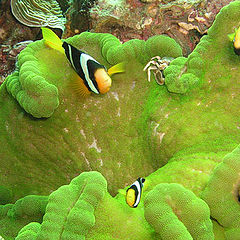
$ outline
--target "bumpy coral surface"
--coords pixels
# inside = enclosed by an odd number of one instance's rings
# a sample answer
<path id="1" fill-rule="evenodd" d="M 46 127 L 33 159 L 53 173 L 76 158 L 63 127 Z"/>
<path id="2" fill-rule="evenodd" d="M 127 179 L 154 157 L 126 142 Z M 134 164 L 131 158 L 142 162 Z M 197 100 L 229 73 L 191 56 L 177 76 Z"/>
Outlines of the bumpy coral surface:
<path id="1" fill-rule="evenodd" d="M 196 49 L 186 58 L 181 57 L 181 50 L 174 40 L 164 36 L 156 36 L 146 41 L 134 40 L 121 44 L 118 39 L 109 34 L 99 34 L 85 33 L 66 40 L 78 48 L 86 51 L 108 67 L 124 60 L 128 62 L 125 74 L 118 74 L 113 77 L 113 86 L 108 94 L 100 96 L 93 95 L 83 100 L 71 90 L 70 83 L 76 74 L 68 63 L 65 56 L 52 49 L 47 48 L 41 40 L 31 44 L 20 54 L 17 69 L 2 85 L 0 91 L 0 133 L 1 150 L 0 200 L 2 204 L 0 208 L 0 235 L 7 239 L 55 239 L 137 239 L 199 239 L 214 239 L 226 239 L 237 240 L 239 236 L 238 212 L 239 208 L 239 122 L 240 91 L 239 84 L 239 56 L 235 55 L 232 44 L 226 36 L 239 26 L 240 10 L 240 2 L 236 1 L 221 10 L 207 36 L 203 37 Z M 143 69 L 145 64 L 156 55 L 176 58 L 164 72 L 166 85 L 160 86 L 154 81 L 147 83 L 147 76 Z M 125 188 L 140 176 L 146 178 L 141 201 L 137 208 L 131 208 L 126 204 L 123 190 L 114 198 L 118 188 Z"/>
<path id="2" fill-rule="evenodd" d="M 200 199 L 191 191 L 186 189 L 179 184 L 173 183 L 170 184 L 164 183 L 158 185 L 150 192 L 147 195 L 144 202 L 145 208 L 145 217 L 150 224 L 152 225 L 156 232 L 160 234 L 161 238 L 166 240 L 179 239 L 210 239 L 208 240 L 214 239 L 212 228 L 212 223 L 210 219 L 210 211 L 208 205 L 204 201 Z"/>
<path id="3" fill-rule="evenodd" d="M 117 189 L 122 187 L 133 181 L 140 175 L 147 175 L 157 169 L 157 164 L 151 160 L 150 151 L 145 148 L 146 144 L 144 139 L 142 139 L 138 121 L 142 114 L 149 89 L 149 84 L 143 71 L 142 64 L 137 61 L 138 59 L 145 64 L 152 56 L 169 54 L 173 57 L 181 56 L 181 50 L 175 41 L 168 37 L 158 36 L 147 41 L 133 40 L 122 45 L 117 38 L 109 34 L 100 34 L 84 33 L 67 40 L 77 47 L 86 51 L 108 67 L 124 60 L 128 62 L 126 73 L 113 76 L 113 85 L 110 92 L 106 95 L 94 95 L 85 99 L 75 93 L 71 87 L 71 81 L 76 78 L 76 74 L 63 54 L 46 47 L 43 41 L 38 41 L 30 45 L 19 54 L 18 68 L 4 83 L 1 89 L 1 142 L 7 146 L 0 150 L 2 158 L 4 171 L 9 171 L 7 175 L 1 175 L 1 183 L 12 190 L 15 199 L 30 194 L 48 194 L 54 189 L 68 182 L 82 171 L 97 170 L 105 176 L 109 183 L 109 189 L 111 193 L 116 193 Z M 19 121 L 11 121 L 16 115 Z M 139 159 L 136 167 L 135 159 Z M 14 177 L 19 174 L 19 178 Z"/>
<path id="4" fill-rule="evenodd" d="M 207 186 L 203 192 L 202 197 L 210 207 L 212 217 L 218 221 L 222 226 L 226 228 L 226 235 L 227 239 L 238 239 L 240 235 L 240 218 L 239 189 L 239 185 L 240 179 L 239 175 L 240 163 L 240 146 L 229 154 L 226 155 L 223 160 L 214 170 L 209 181 Z"/>

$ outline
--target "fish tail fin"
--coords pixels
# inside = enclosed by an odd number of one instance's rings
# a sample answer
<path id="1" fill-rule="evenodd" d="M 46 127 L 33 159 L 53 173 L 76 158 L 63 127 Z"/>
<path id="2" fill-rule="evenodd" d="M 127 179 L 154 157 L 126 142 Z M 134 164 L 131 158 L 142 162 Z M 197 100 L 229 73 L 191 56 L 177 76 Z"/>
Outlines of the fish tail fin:
<path id="1" fill-rule="evenodd" d="M 147 190 L 148 188 L 151 184 L 151 180 L 147 179 L 145 179 L 144 186 L 144 190 Z"/>
<path id="2" fill-rule="evenodd" d="M 125 72 L 126 64 L 125 62 L 121 62 L 117 64 L 108 69 L 108 73 L 110 77 L 111 76 L 116 73 L 120 73 Z"/>
<path id="3" fill-rule="evenodd" d="M 228 37 L 230 41 L 233 41 L 236 33 L 234 32 L 235 33 L 228 34 Z"/>
<path id="4" fill-rule="evenodd" d="M 63 53 L 65 53 L 64 48 L 62 46 L 63 43 L 59 37 L 50 29 L 45 27 L 41 27 L 43 38 L 44 39 L 46 44 L 51 48 L 55 49 Z"/>
<path id="5" fill-rule="evenodd" d="M 76 78 L 72 80 L 69 84 L 69 86 L 74 92 L 82 97 L 84 97 L 84 98 L 90 95 L 91 92 L 88 89 L 84 84 L 83 80 L 79 77 L 76 77 Z"/>

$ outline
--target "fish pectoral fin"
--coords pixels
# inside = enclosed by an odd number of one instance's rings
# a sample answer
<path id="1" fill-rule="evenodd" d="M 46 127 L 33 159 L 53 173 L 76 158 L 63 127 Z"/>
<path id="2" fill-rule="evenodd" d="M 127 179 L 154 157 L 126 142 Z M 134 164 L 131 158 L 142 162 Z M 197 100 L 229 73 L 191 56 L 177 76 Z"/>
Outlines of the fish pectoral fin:
<path id="1" fill-rule="evenodd" d="M 78 75 L 75 79 L 70 82 L 70 84 L 69 84 L 71 89 L 77 94 L 81 95 L 82 97 L 86 97 L 90 95 L 90 91 L 88 89 L 84 84 L 83 80 L 82 80 Z"/>
<path id="2" fill-rule="evenodd" d="M 109 75 L 110 76 L 111 76 L 116 73 L 121 73 L 125 72 L 126 64 L 126 62 L 121 62 L 117 64 L 108 69 L 108 71 L 107 71 Z"/>
<path id="3" fill-rule="evenodd" d="M 235 33 L 228 34 L 228 37 L 230 41 L 233 41 L 236 33 L 234 32 Z"/>

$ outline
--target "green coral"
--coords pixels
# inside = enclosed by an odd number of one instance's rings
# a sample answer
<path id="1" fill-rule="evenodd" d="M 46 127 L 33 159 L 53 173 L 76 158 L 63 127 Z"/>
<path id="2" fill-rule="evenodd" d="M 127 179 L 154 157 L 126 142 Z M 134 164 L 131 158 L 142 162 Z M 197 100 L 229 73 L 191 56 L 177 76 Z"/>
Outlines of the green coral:
<path id="1" fill-rule="evenodd" d="M 28 235 L 35 239 L 85 239 L 85 236 L 95 223 L 95 219 L 94 212 L 98 204 L 103 198 L 107 190 L 107 182 L 100 173 L 97 172 L 81 173 L 79 176 L 72 180 L 70 184 L 61 187 L 49 196 L 48 203 L 41 227 L 40 227 L 38 223 L 31 223 L 22 229 L 16 239 L 20 240 L 23 239 L 30 239 Z"/>
<path id="2" fill-rule="evenodd" d="M 213 64 L 215 68 L 215 63 L 220 60 L 222 56 L 227 56 L 231 55 L 232 61 L 234 61 L 235 55 L 233 51 L 233 46 L 230 47 L 230 42 L 227 37 L 228 33 L 234 32 L 234 30 L 238 25 L 239 12 L 235 9 L 239 9 L 239 3 L 236 1 L 228 6 L 221 9 L 220 13 L 216 16 L 216 20 L 213 24 L 208 31 L 208 35 L 202 37 L 200 43 L 196 47 L 193 52 L 189 55 L 187 59 L 178 61 L 177 64 L 174 62 L 170 64 L 169 68 L 164 71 L 164 73 L 166 76 L 166 86 L 170 92 L 179 93 L 183 94 L 193 87 L 198 86 L 202 84 L 202 79 L 207 69 L 211 69 Z M 221 69 L 221 74 L 225 67 L 224 62 L 222 62 Z M 219 74 L 217 68 L 213 69 Z M 208 61 L 206 62 L 205 60 L 207 55 Z M 218 54 L 214 53 L 218 50 Z"/>
<path id="3" fill-rule="evenodd" d="M 240 235 L 240 215 L 239 192 L 239 186 L 240 180 L 239 176 L 240 172 L 240 145 L 232 152 L 226 155 L 221 163 L 219 163 L 215 169 L 214 169 L 206 188 L 202 194 L 202 198 L 206 201 L 210 208 L 211 212 L 211 216 L 219 222 L 226 230 L 225 234 L 227 239 L 239 239 L 235 237 Z"/>
<path id="4" fill-rule="evenodd" d="M 231 21 L 226 21 L 226 15 L 231 14 L 234 8 L 239 8 L 239 1 L 231 3 L 220 12 L 216 21 L 220 21 L 221 34 L 214 35 L 210 34 L 203 37 L 194 51 L 190 54 L 188 58 L 176 58 L 164 72 L 165 76 L 167 92 L 162 89 L 152 89 L 151 94 L 147 101 L 143 114 L 145 118 L 138 121 L 145 121 L 144 134 L 153 153 L 153 159 L 161 165 L 166 164 L 173 156 L 176 161 L 175 155 L 180 153 L 188 155 L 189 153 L 197 155 L 203 152 L 209 154 L 209 153 L 222 154 L 215 160 L 221 161 L 225 153 L 230 152 L 239 144 L 238 135 L 239 137 L 238 125 L 239 114 L 238 110 L 240 98 L 238 94 L 239 74 L 238 68 L 239 62 L 239 58 L 230 47 L 231 43 L 227 40 L 227 35 L 238 23 L 239 15 L 237 18 L 235 10 L 234 19 L 231 16 Z M 182 80 L 184 75 L 190 81 L 190 85 Z M 169 88 L 170 86 L 174 93 L 169 95 Z M 215 29 L 215 22 L 211 28 Z M 180 92 L 185 94 L 174 94 Z M 191 73 L 191 80 L 189 77 Z"/>
<path id="5" fill-rule="evenodd" d="M 33 223 L 30 223 L 22 228 L 19 232 L 16 238 L 14 239 L 19 240 L 31 240 L 36 239 L 41 227 L 41 224 L 36 222 L 31 222 Z"/>
<path id="6" fill-rule="evenodd" d="M 210 219 L 210 211 L 206 203 L 202 200 L 197 197 L 190 191 L 186 189 L 182 186 L 174 183 L 170 184 L 165 184 L 163 183 L 158 185 L 151 191 L 146 195 L 144 203 L 145 217 L 150 224 L 152 225 L 156 232 L 160 234 L 161 238 L 165 240 L 170 240 L 174 239 L 178 240 L 183 239 L 181 240 L 195 239 L 193 240 L 202 239 L 214 239 L 213 234 L 212 227 L 212 223 Z"/>
<path id="7" fill-rule="evenodd" d="M 66 212 L 63 207 L 67 207 L 76 195 L 71 195 L 65 202 L 66 194 L 61 188 L 71 193 L 80 189 L 72 183 L 68 186 L 59 187 L 68 183 L 82 171 L 100 171 L 108 182 L 108 191 L 94 208 L 84 203 L 84 216 L 89 216 L 87 230 L 82 238 L 99 240 L 100 239 L 144 239 L 148 240 L 160 239 L 159 228 L 149 224 L 144 217 L 144 202 L 148 204 L 149 194 L 156 191 L 160 183 L 179 183 L 199 196 L 207 185 L 213 169 L 223 160 L 225 155 L 233 151 L 239 144 L 239 105 L 240 101 L 239 88 L 239 57 L 233 51 L 232 43 L 228 41 L 227 34 L 239 25 L 240 11 L 240 1 L 235 1 L 221 11 L 209 31 L 209 35 L 203 37 L 197 47 L 188 58 L 182 58 L 178 44 L 169 38 L 157 36 L 146 41 L 134 40 L 121 44 L 118 39 L 109 34 L 82 33 L 66 40 L 76 47 L 88 53 L 108 67 L 123 60 L 127 62 L 126 73 L 113 76 L 113 86 L 106 95 L 99 96 L 93 95 L 83 100 L 70 89 L 69 84 L 77 76 L 65 57 L 53 49 L 47 48 L 41 40 L 32 44 L 26 50 L 38 45 L 29 66 L 32 71 L 32 61 L 37 60 L 37 70 L 46 83 L 57 89 L 59 102 L 58 108 L 52 109 L 50 118 L 36 118 L 26 113 L 22 106 L 26 103 L 27 107 L 38 105 L 29 104 L 32 89 L 28 89 L 28 80 L 24 73 L 27 69 L 22 68 L 27 61 L 27 55 L 22 54 L 17 70 L 0 87 L 0 141 L 3 148 L 0 148 L 1 164 L 0 183 L 13 192 L 13 201 L 30 194 L 48 195 L 57 188 L 50 196 L 60 197 L 60 207 L 53 199 L 47 204 L 46 213 L 33 201 L 30 208 L 17 211 L 18 207 L 25 206 L 24 200 L 8 205 L 0 206 L 0 235 L 7 239 L 14 239 L 21 228 L 18 238 L 32 239 L 48 235 L 52 226 L 57 229 L 56 234 L 66 225 L 71 233 L 78 230 L 67 224 L 79 216 L 71 215 L 65 220 Z M 176 58 L 165 71 L 166 84 L 160 87 L 154 81 L 148 83 L 146 74 L 143 70 L 145 64 L 155 55 L 163 57 L 172 46 L 172 57 Z M 126 204 L 124 195 L 110 196 L 116 194 L 118 188 L 128 186 L 140 176 L 146 178 L 141 201 L 137 209 L 132 209 Z M 224 239 L 223 233 L 230 240 L 238 237 L 239 226 L 221 226 L 214 220 L 213 231 L 217 240 Z M 30 93 L 22 103 L 18 102 L 18 94 L 21 90 Z M 37 112 L 46 107 L 43 103 L 38 106 Z M 208 227 L 206 231 L 212 239 L 212 232 Z M 210 201 L 215 197 L 212 189 Z M 59 212 L 59 221 L 54 220 Z M 196 213 L 197 220 L 203 218 Z M 208 215 L 207 226 L 211 226 Z M 11 89 L 11 95 L 6 91 Z M 203 207 L 206 216 L 207 210 Z M 82 222 L 80 228 L 84 228 Z"/>
<path id="8" fill-rule="evenodd" d="M 12 199 L 13 196 L 12 191 L 4 186 L 0 186 L 0 205 L 3 205 L 9 203 Z"/>
<path id="9" fill-rule="evenodd" d="M 32 195 L 30 195 L 18 200 L 17 200 L 15 204 L 13 206 L 8 212 L 8 216 L 10 217 L 19 218 L 33 216 L 38 216 L 40 217 L 44 215 L 47 203 L 48 203 L 48 197 L 44 196 Z"/>
<path id="10" fill-rule="evenodd" d="M 16 235 L 17 235 L 18 231 L 26 225 L 33 221 L 37 222 L 41 222 L 44 214 L 45 214 L 45 211 L 48 200 L 48 196 L 44 196 L 30 195 L 32 196 L 27 196 L 21 199 L 17 200 L 15 204 L 12 204 L 0 205 L 0 224 L 1 228 L 0 230 L 1 234 L 4 238 L 5 239 L 10 240 L 15 239 Z M 27 235 L 26 233 L 23 235 Z M 28 238 L 26 239 L 30 239 L 32 238 Z"/>
<path id="11" fill-rule="evenodd" d="M 35 52 L 42 46 L 42 42 L 36 42 L 33 44 L 31 44 L 18 55 L 18 61 L 17 68 L 13 74 L 6 79 L 7 83 L 6 87 L 8 91 L 19 103 L 24 110 L 34 116 L 38 118 L 51 116 L 54 111 L 59 105 L 58 93 L 58 89 L 52 84 L 47 82 L 45 78 L 43 77 L 39 68 L 38 60 L 35 56 Z"/>
<path id="12" fill-rule="evenodd" d="M 203 76 L 205 67 L 204 66 L 204 62 L 199 52 L 203 53 L 204 52 L 206 51 L 205 47 L 207 47 L 204 41 L 205 38 L 203 37 L 200 42 L 194 50 L 188 57 L 189 58 L 179 57 L 171 62 L 170 66 L 164 70 L 165 79 L 165 83 L 167 88 L 170 92 L 183 94 L 195 87 L 199 86 L 199 85 L 201 81 L 201 77 Z M 204 49 L 201 52 L 200 49 Z"/>
<path id="13" fill-rule="evenodd" d="M 116 74 L 113 78 L 113 85 L 108 94 L 99 96 L 93 95 L 85 99 L 74 93 L 70 86 L 72 81 L 76 78 L 76 74 L 65 56 L 57 51 L 46 47 L 42 41 L 34 42 L 21 52 L 18 61 L 19 66 L 15 73 L 9 76 L 1 87 L 0 102 L 1 106 L 0 111 L 0 127 L 1 131 L 0 140 L 6 147 L 0 150 L 4 170 L 9 169 L 10 173 L 6 176 L 1 174 L 0 179 L 2 185 L 13 189 L 14 200 L 29 194 L 48 195 L 52 190 L 66 183 L 80 172 L 94 170 L 101 171 L 110 183 L 109 187 L 110 193 L 116 193 L 118 188 L 122 187 L 122 182 L 130 182 L 143 172 L 145 176 L 158 168 L 155 164 L 146 164 L 145 159 L 150 157 L 150 151 L 145 151 L 143 141 L 140 137 L 136 123 L 141 116 L 143 109 L 144 99 L 149 90 L 149 84 L 143 71 L 143 65 L 136 61 L 139 57 L 144 64 L 152 57 L 148 55 L 146 48 L 148 41 L 135 40 L 121 44 L 117 38 L 109 34 L 84 33 L 65 40 L 76 47 L 90 54 L 100 62 L 108 67 L 123 60 L 127 62 L 126 74 Z M 154 37 L 151 41 L 152 45 L 151 54 L 162 55 L 161 49 L 170 48 L 175 49 L 173 57 L 181 55 L 180 47 L 175 41 L 168 37 Z M 40 99 L 45 99 L 43 105 L 37 96 L 32 96 L 31 91 L 35 94 L 34 88 L 40 86 L 37 82 L 32 81 L 30 69 L 39 75 L 45 84 L 58 89 L 58 96 L 53 98 L 49 92 L 43 91 L 47 96 Z M 14 98 L 18 99 L 18 91 L 31 94 L 22 101 L 26 108 L 36 112 L 32 116 L 25 111 Z M 139 168 L 130 168 L 129 175 L 126 180 L 126 166 L 135 159 L 139 159 Z M 33 117 L 41 117 L 41 111 L 48 111 L 50 117 L 46 119 Z M 30 67 L 29 72 L 27 66 L 37 62 L 37 68 Z M 51 102 L 59 99 L 59 107 Z M 11 90 L 12 97 L 5 91 Z M 17 122 L 10 121 L 17 116 Z M 46 168 L 50 170 L 46 177 Z M 158 41 L 162 48 L 158 47 Z M 114 169 L 115 165 L 120 166 Z M 114 136 L 118 136 L 117 141 Z M 118 145 L 122 145 L 121 150 Z M 31 171 L 27 169 L 36 169 Z"/>

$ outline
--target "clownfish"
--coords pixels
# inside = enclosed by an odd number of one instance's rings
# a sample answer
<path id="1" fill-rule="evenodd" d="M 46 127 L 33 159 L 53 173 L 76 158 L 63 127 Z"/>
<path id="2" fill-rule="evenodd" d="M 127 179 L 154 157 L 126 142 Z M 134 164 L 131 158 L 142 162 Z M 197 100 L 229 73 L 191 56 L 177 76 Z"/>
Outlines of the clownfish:
<path id="1" fill-rule="evenodd" d="M 228 35 L 228 36 L 230 40 L 231 41 L 233 42 L 234 50 L 234 52 L 238 55 L 240 55 L 240 27 L 237 29 L 235 29 L 235 32 L 231 34 Z"/>
<path id="2" fill-rule="evenodd" d="M 130 207 L 135 208 L 137 207 L 140 202 L 142 191 L 144 185 L 145 179 L 140 177 L 127 189 L 125 199 L 126 197 L 126 202 Z"/>
<path id="3" fill-rule="evenodd" d="M 77 92 L 78 92 L 83 96 L 89 95 L 92 92 L 96 94 L 103 94 L 109 91 L 112 83 L 111 75 L 118 73 L 125 72 L 125 66 L 124 62 L 115 65 L 108 70 L 91 56 L 84 52 L 79 50 L 70 44 L 64 41 L 62 42 L 60 38 L 50 29 L 42 27 L 42 32 L 46 45 L 54 49 L 55 49 L 64 54 L 75 71 L 81 79 L 77 79 L 77 81 L 72 84 Z"/>

